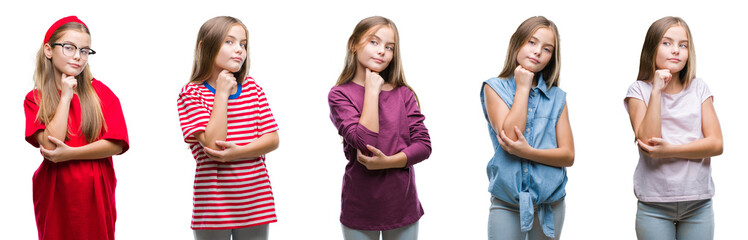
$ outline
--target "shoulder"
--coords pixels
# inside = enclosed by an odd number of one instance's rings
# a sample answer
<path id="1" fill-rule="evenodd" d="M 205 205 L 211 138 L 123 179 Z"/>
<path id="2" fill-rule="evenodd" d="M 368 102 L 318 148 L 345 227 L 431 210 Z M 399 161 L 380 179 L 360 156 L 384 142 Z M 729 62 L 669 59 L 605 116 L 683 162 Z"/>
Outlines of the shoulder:
<path id="1" fill-rule="evenodd" d="M 101 101 L 108 101 L 114 99 L 118 99 L 117 97 L 111 89 L 102 82 L 94 78 L 93 78 L 91 83 L 93 88 L 96 92 Z"/>
<path id="2" fill-rule="evenodd" d="M 247 76 L 242 83 L 242 87 L 244 88 L 249 87 L 253 87 L 258 86 L 256 80 L 250 76 Z"/>
<path id="3" fill-rule="evenodd" d="M 707 87 L 707 86 L 703 79 L 699 78 L 695 78 L 691 80 L 689 88 L 691 86 L 693 86 L 697 88 L 702 88 Z"/>
<path id="4" fill-rule="evenodd" d="M 36 103 L 38 101 L 36 100 L 39 96 L 39 94 L 38 90 L 34 89 L 33 89 L 26 94 L 25 101 L 28 101 Z"/>
<path id="5" fill-rule="evenodd" d="M 350 94 L 349 92 L 356 87 L 351 84 L 356 84 L 351 81 L 340 85 L 334 86 L 331 88 L 328 94 L 328 98 L 330 98 L 338 96 L 347 96 Z"/>
<path id="6" fill-rule="evenodd" d="M 187 95 L 197 95 L 201 90 L 201 88 L 204 88 L 201 83 L 197 83 L 189 82 L 182 87 L 180 91 L 180 96 Z"/>
<path id="7" fill-rule="evenodd" d="M 555 86 L 552 86 L 548 91 L 549 95 L 553 96 L 564 97 L 565 97 L 567 93 L 559 87 Z"/>

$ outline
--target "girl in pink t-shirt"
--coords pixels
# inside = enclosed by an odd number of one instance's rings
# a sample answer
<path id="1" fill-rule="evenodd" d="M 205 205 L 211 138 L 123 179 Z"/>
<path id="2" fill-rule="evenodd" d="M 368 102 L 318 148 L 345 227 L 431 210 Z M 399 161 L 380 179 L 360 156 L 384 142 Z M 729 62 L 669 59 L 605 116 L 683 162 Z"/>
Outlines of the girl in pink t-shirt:
<path id="1" fill-rule="evenodd" d="M 721 129 L 713 105 L 713 97 L 703 80 L 695 77 L 695 53 L 691 32 L 683 19 L 676 17 L 664 17 L 654 22 L 647 32 L 641 55 L 638 80 L 631 85 L 624 100 L 636 138 L 640 154 L 639 164 L 636 169 L 634 179 L 634 190 L 639 201 L 636 222 L 637 238 L 642 239 L 712 239 L 714 231 L 714 219 L 711 199 L 714 193 L 710 164 L 711 157 L 722 154 L 722 138 Z"/>

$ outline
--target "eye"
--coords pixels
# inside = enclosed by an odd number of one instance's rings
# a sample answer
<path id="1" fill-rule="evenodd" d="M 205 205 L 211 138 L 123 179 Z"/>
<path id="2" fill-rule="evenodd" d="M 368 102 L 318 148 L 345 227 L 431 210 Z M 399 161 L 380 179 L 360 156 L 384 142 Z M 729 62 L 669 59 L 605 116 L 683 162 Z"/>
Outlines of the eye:
<path id="1" fill-rule="evenodd" d="M 240 43 L 240 45 L 242 48 L 246 48 L 247 47 L 247 43 Z"/>
<path id="2" fill-rule="evenodd" d="M 226 40 L 225 43 L 229 45 L 232 45 L 233 43 L 234 42 L 230 40 Z"/>
<path id="3" fill-rule="evenodd" d="M 680 44 L 679 47 L 682 48 L 686 48 L 689 47 L 685 44 Z"/>
<path id="4" fill-rule="evenodd" d="M 384 48 L 390 51 L 393 51 L 394 49 L 395 48 L 391 46 L 387 46 Z"/>
<path id="5" fill-rule="evenodd" d="M 550 53 L 553 51 L 549 48 L 544 48 L 544 52 L 545 51 L 549 53 Z"/>
<path id="6" fill-rule="evenodd" d="M 527 42 L 531 45 L 535 45 L 535 41 L 531 40 L 530 40 Z"/>
<path id="7" fill-rule="evenodd" d="M 370 44 L 375 45 L 379 44 L 378 43 L 377 41 L 373 40 L 372 41 L 371 39 Z"/>
<path id="8" fill-rule="evenodd" d="M 63 48 L 66 50 L 75 50 L 73 49 L 77 48 L 71 45 L 63 45 Z"/>
<path id="9" fill-rule="evenodd" d="M 666 46 L 670 46 L 672 44 L 669 42 L 663 42 L 662 44 Z"/>

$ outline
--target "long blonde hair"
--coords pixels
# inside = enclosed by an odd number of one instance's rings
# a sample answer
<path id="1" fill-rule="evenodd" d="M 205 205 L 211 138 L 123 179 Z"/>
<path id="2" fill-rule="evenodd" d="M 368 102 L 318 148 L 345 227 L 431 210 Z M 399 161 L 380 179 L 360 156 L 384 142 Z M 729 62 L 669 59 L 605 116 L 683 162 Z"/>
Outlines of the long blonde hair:
<path id="1" fill-rule="evenodd" d="M 81 116 L 80 129 L 86 140 L 89 143 L 96 141 L 101 135 L 102 129 L 106 132 L 106 125 L 102 111 L 100 101 L 91 83 L 93 78 L 87 62 L 82 72 L 76 76 L 77 84 L 76 88 L 81 108 Z M 34 83 L 36 91 L 35 100 L 39 106 L 39 110 L 37 114 L 36 119 L 44 124 L 48 124 L 54 117 L 56 109 L 60 101 L 60 97 L 57 87 L 54 74 L 54 65 L 51 58 L 47 58 L 44 52 L 44 48 L 47 43 L 43 43 L 37 54 L 36 69 L 34 75 Z M 56 42 L 67 31 L 79 31 L 90 35 L 89 29 L 82 24 L 75 22 L 69 22 L 59 27 L 50 37 L 49 43 Z M 72 133 L 68 127 L 68 135 L 73 136 L 79 133 Z"/>
<path id="2" fill-rule="evenodd" d="M 560 38 L 558 30 L 555 23 L 542 16 L 535 16 L 529 18 L 522 22 L 511 37 L 503 70 L 498 77 L 501 78 L 511 78 L 514 74 L 514 70 L 518 67 L 517 55 L 520 50 L 532 36 L 532 34 L 540 28 L 548 28 L 553 32 L 555 40 L 553 54 L 549 62 L 541 72 L 544 79 L 549 89 L 554 86 L 558 86 L 560 82 L 559 78 L 560 74 L 561 61 L 560 58 Z"/>
<path id="3" fill-rule="evenodd" d="M 402 65 L 402 61 L 400 57 L 399 34 L 395 23 L 389 19 L 379 16 L 372 16 L 361 20 L 355 27 L 348 41 L 344 68 L 334 86 L 338 86 L 353 80 L 358 67 L 356 50 L 362 45 L 363 40 L 367 39 L 367 34 L 371 34 L 382 27 L 388 27 L 392 29 L 394 33 L 394 42 L 395 46 L 393 52 L 393 58 L 389 64 L 380 74 L 384 81 L 392 85 L 396 88 L 402 86 L 406 87 L 415 93 L 411 87 L 407 83 L 404 75 L 404 71 Z M 418 99 L 416 94 L 416 101 Z"/>
<path id="4" fill-rule="evenodd" d="M 688 40 L 688 58 L 683 70 L 679 71 L 679 77 L 682 84 L 687 87 L 696 74 L 696 54 L 691 32 L 688 26 L 684 20 L 678 17 L 668 16 L 655 21 L 649 28 L 646 35 L 641 54 L 639 71 L 637 79 L 643 81 L 648 81 L 653 78 L 654 74 L 657 69 L 656 64 L 656 56 L 662 39 L 666 31 L 672 27 L 677 26 L 683 27 L 686 32 Z"/>
<path id="5" fill-rule="evenodd" d="M 198 33 L 191 78 L 189 82 L 194 83 L 202 82 L 207 80 L 212 76 L 214 68 L 215 60 L 221 48 L 222 44 L 228 33 L 233 25 L 239 25 L 244 29 L 248 39 L 248 32 L 246 27 L 239 19 L 228 16 L 220 16 L 209 19 L 202 25 Z M 247 53 L 245 62 L 238 72 L 233 73 L 238 85 L 242 84 L 248 72 L 250 64 L 249 53 L 249 44 L 247 44 L 245 49 Z"/>

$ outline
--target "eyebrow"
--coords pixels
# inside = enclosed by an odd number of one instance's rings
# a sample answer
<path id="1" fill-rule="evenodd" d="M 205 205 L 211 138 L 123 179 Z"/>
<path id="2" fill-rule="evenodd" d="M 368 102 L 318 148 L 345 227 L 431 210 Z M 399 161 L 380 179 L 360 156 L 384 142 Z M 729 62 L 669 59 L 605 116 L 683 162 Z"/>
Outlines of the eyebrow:
<path id="1" fill-rule="evenodd" d="M 673 39 L 665 36 L 663 36 L 664 41 L 665 40 L 674 41 Z M 686 42 L 687 44 L 688 40 L 681 40 L 677 42 L 681 43 Z"/>
<path id="2" fill-rule="evenodd" d="M 537 37 L 533 36 L 532 35 L 530 40 L 534 40 L 538 42 L 540 41 Z M 542 46 L 549 46 L 553 48 L 555 48 L 555 46 L 551 43 L 547 43 Z"/>
<path id="3" fill-rule="evenodd" d="M 228 34 L 227 37 L 228 38 L 238 39 L 238 38 L 232 35 Z M 247 39 L 240 39 L 240 41 L 247 41 Z"/>
<path id="4" fill-rule="evenodd" d="M 90 50 L 90 46 L 84 46 L 80 47 L 76 44 L 70 41 L 65 41 L 62 43 L 68 43 L 73 45 L 77 48 L 81 49 L 84 48 L 89 48 Z"/>
<path id="5" fill-rule="evenodd" d="M 373 38 L 377 38 L 376 39 L 381 41 L 383 39 L 375 34 L 373 34 L 369 37 Z M 384 44 L 395 44 L 395 42 L 387 42 Z"/>

